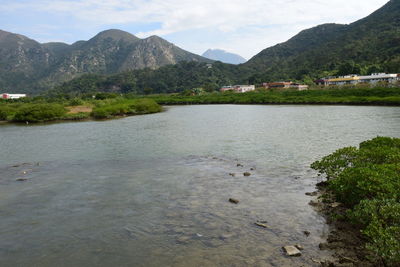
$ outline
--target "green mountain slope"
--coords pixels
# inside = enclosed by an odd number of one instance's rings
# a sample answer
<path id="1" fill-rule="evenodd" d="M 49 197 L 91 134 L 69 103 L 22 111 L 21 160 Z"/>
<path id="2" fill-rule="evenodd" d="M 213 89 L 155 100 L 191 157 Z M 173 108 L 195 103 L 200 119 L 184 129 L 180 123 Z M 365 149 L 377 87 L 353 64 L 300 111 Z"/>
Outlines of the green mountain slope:
<path id="1" fill-rule="evenodd" d="M 400 72 L 400 0 L 391 0 L 384 6 L 367 17 L 349 25 L 325 24 L 303 31 L 286 42 L 264 50 L 248 61 L 245 65 L 263 74 L 257 78 L 270 80 L 281 79 L 301 79 L 305 76 L 315 77 L 326 74 L 334 74 L 345 64 L 352 65 L 355 72 L 368 72 L 368 68 L 375 67 L 377 71 Z M 359 65 L 356 69 L 353 65 Z"/>
<path id="2" fill-rule="evenodd" d="M 156 69 L 162 66 L 183 61 L 212 62 L 210 60 L 181 49 L 156 35 L 145 39 L 140 39 L 129 33 L 119 30 L 108 30 L 100 33 L 88 41 L 79 41 L 71 45 L 60 43 L 49 43 L 41 44 L 24 36 L 3 31 L 0 31 L 0 91 L 15 92 L 24 92 L 33 93 L 41 91 L 84 74 L 90 73 L 103 74 L 109 74 L 145 68 Z"/>

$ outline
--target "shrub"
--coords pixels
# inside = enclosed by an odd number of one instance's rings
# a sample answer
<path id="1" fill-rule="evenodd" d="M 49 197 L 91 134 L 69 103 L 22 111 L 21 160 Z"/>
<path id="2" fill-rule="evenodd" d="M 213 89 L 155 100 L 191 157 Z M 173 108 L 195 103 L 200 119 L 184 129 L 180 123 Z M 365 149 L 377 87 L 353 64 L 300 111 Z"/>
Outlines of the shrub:
<path id="1" fill-rule="evenodd" d="M 56 104 L 27 104 L 19 108 L 14 116 L 13 121 L 22 122 L 28 121 L 29 122 L 39 122 L 44 121 L 55 120 L 61 118 L 66 113 L 66 109 L 62 105 Z"/>
<path id="2" fill-rule="evenodd" d="M 354 147 L 348 147 L 340 149 L 314 163 L 310 166 L 328 177 L 328 187 L 337 199 L 349 207 L 348 217 L 352 222 L 361 226 L 362 232 L 368 240 L 366 246 L 370 250 L 388 266 L 400 266 L 400 138 L 378 137 L 361 143 L 358 149 Z"/>
<path id="3" fill-rule="evenodd" d="M 368 166 L 347 168 L 340 173 L 336 179 L 329 181 L 329 187 L 335 194 L 338 200 L 351 207 L 357 204 L 362 200 L 367 199 L 398 198 L 400 191 L 400 164 L 385 164 L 379 165 L 377 164 L 367 165 Z"/>
<path id="4" fill-rule="evenodd" d="M 95 118 L 99 119 L 110 118 L 114 116 L 119 116 L 127 114 L 127 115 L 144 114 L 153 113 L 161 111 L 161 106 L 157 104 L 154 100 L 150 99 L 136 99 L 132 100 L 122 99 L 118 99 L 118 101 L 106 103 L 96 106 L 92 111 L 91 115 Z"/>
<path id="5" fill-rule="evenodd" d="M 83 105 L 84 103 L 82 99 L 78 98 L 73 98 L 73 99 L 69 101 L 68 105 L 72 106 L 76 106 Z"/>
<path id="6" fill-rule="evenodd" d="M 10 114 L 10 109 L 6 106 L 0 106 L 0 120 L 7 120 L 7 119 Z"/>
<path id="7" fill-rule="evenodd" d="M 369 249 L 387 265 L 394 266 L 400 264 L 400 203 L 394 199 L 383 199 L 381 200 L 376 199 L 372 200 L 363 200 L 355 207 L 353 211 L 349 212 L 349 216 L 353 222 L 364 226 L 364 230 L 362 232 L 369 240 L 366 246 Z"/>

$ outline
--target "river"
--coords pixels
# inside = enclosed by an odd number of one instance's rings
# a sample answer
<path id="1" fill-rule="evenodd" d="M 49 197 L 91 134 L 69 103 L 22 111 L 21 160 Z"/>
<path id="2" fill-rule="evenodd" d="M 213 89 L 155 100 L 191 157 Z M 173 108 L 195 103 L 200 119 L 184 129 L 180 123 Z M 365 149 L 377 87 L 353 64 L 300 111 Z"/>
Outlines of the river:
<path id="1" fill-rule="evenodd" d="M 325 106 L 199 105 L 167 107 L 165 112 L 114 120 L 32 125 L 0 125 L 0 266 L 301 266 L 314 266 L 312 258 L 320 259 L 331 256 L 330 251 L 319 251 L 318 244 L 325 241 L 329 228 L 323 218 L 308 203 L 312 198 L 304 193 L 314 191 L 319 178 L 308 166 L 315 160 L 344 146 L 356 146 L 359 142 L 378 136 L 400 137 L 400 107 Z M 280 247 L 300 243 L 304 248 L 302 257 L 287 258 Z M 255 221 L 266 221 L 268 228 L 256 227 Z M 237 205 L 227 201 L 231 197 L 240 200 Z M 252 176 L 244 177 L 243 172 L 250 172 Z M 307 237 L 302 231 L 310 231 Z"/>

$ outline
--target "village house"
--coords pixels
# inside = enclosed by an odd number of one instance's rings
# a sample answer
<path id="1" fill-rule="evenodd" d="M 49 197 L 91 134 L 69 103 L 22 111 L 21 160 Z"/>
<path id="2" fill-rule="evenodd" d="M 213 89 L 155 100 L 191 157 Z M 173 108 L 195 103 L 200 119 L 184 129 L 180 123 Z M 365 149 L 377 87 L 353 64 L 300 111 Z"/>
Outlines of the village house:
<path id="1" fill-rule="evenodd" d="M 373 74 L 365 76 L 351 75 L 336 77 L 321 78 L 321 79 L 315 81 L 316 84 L 326 86 L 334 85 L 338 86 L 347 85 L 355 85 L 361 83 L 374 84 L 380 82 L 391 83 L 395 83 L 400 80 L 400 74 L 373 73 Z"/>
<path id="2" fill-rule="evenodd" d="M 231 86 L 224 86 L 221 88 L 220 89 L 221 92 L 230 91 L 232 91 L 242 93 L 252 91 L 256 90 L 255 89 L 255 85 L 235 85 Z"/>
<path id="3" fill-rule="evenodd" d="M 26 94 L 15 94 L 3 93 L 2 95 L 1 93 L 1 98 L 4 99 L 17 99 L 21 98 L 26 97 Z"/>
<path id="4" fill-rule="evenodd" d="M 263 83 L 263 87 L 267 89 L 294 89 L 299 91 L 308 89 L 308 85 L 301 84 L 295 83 L 288 81 L 290 82 L 279 82 Z"/>

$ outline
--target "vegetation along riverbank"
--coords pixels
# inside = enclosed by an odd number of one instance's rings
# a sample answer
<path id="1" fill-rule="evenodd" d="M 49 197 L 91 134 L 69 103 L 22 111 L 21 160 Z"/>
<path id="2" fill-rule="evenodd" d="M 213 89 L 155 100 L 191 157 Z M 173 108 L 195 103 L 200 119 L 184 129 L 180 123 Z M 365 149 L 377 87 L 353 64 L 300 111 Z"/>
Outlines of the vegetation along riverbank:
<path id="1" fill-rule="evenodd" d="M 168 94 L 148 96 L 153 99 L 159 104 L 168 105 L 195 104 L 329 104 L 352 105 L 383 105 L 400 106 L 400 88 L 394 87 L 376 87 L 372 88 L 366 87 L 345 88 L 335 87 L 331 89 L 317 89 L 301 91 L 287 90 L 257 90 L 252 92 L 240 93 L 227 92 L 223 93 L 218 92 L 196 95 L 186 92 L 179 94 Z"/>
<path id="2" fill-rule="evenodd" d="M 347 147 L 340 149 L 318 161 L 314 162 L 311 166 L 325 176 L 327 180 L 318 184 L 321 194 L 317 201 L 311 201 L 310 203 L 326 214 L 329 222 L 333 224 L 334 228 L 328 238 L 327 243 L 320 244 L 320 249 L 334 249 L 339 260 L 331 266 L 342 266 L 346 264 L 353 266 L 400 266 L 400 138 L 377 137 L 359 144 L 359 148 L 353 147 Z"/>
<path id="3" fill-rule="evenodd" d="M 148 114 L 162 111 L 162 107 L 153 100 L 144 98 L 138 99 L 131 99 L 124 97 L 106 97 L 102 94 L 98 94 L 94 98 L 74 98 L 70 99 L 62 98 L 45 98 L 39 97 L 14 100 L 0 101 L 0 121 L 17 122 L 37 122 L 60 121 L 82 120 L 89 119 L 108 119 L 123 116 Z"/>
<path id="4" fill-rule="evenodd" d="M 377 105 L 400 106 L 400 87 L 335 87 L 327 89 L 317 88 L 305 91 L 283 90 L 269 90 L 259 89 L 255 91 L 245 93 L 223 92 L 205 92 L 197 93 L 189 89 L 181 93 L 171 94 L 140 95 L 132 94 L 118 94 L 107 92 L 79 94 L 47 94 L 43 96 L 30 97 L 13 100 L 0 100 L 0 121 L 19 122 L 41 122 L 61 120 L 108 119 L 123 116 L 153 113 L 162 111 L 161 105 L 216 104 L 307 104 L 350 105 Z"/>

